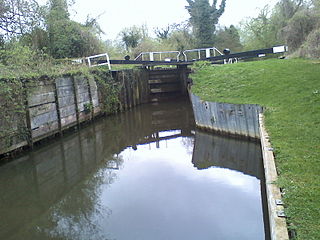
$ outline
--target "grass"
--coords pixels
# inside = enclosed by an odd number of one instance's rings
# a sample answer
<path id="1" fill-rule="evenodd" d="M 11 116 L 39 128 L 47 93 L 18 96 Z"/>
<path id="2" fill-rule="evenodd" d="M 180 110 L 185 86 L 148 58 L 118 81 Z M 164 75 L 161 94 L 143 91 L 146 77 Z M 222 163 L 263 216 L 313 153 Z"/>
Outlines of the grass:
<path id="1" fill-rule="evenodd" d="M 218 66 L 201 66 L 192 76 L 194 83 L 192 91 L 204 100 L 233 103 L 244 103 L 259 104 L 266 107 L 265 115 L 266 125 L 272 144 L 275 149 L 276 164 L 279 175 L 278 185 L 284 189 L 285 210 L 288 217 L 288 227 L 296 230 L 298 240 L 320 240 L 320 234 L 320 60 L 290 59 L 286 60 L 273 59 L 269 60 Z"/>
<path id="2" fill-rule="evenodd" d="M 83 65 L 60 64 L 54 64 L 45 61 L 41 63 L 36 63 L 32 66 L 27 65 L 14 65 L 6 66 L 0 65 L 0 79 L 17 79 L 24 78 L 28 79 L 37 78 L 44 76 L 61 76 L 65 74 L 80 73 L 85 72 L 89 72 L 89 68 L 87 66 Z"/>

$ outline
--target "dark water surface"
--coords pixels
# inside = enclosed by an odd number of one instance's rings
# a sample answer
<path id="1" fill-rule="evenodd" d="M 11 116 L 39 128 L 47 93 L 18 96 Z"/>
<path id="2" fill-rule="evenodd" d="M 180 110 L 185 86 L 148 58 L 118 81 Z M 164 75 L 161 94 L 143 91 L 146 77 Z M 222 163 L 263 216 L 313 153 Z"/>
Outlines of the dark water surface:
<path id="1" fill-rule="evenodd" d="M 185 100 L 171 103 L 141 106 L 132 111 L 100 120 L 79 131 L 33 151 L 11 162 L 0 167 L 0 239 L 76 239 L 157 240 L 265 240 L 260 180 L 262 175 L 260 146 L 255 143 L 226 138 L 205 133 L 195 130 L 191 107 Z"/>

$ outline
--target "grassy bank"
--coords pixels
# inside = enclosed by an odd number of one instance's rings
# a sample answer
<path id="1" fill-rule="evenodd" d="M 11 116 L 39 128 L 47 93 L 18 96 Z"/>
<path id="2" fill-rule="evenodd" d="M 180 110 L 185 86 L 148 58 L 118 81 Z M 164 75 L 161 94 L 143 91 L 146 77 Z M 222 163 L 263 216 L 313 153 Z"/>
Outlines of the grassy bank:
<path id="1" fill-rule="evenodd" d="M 195 84 L 191 90 L 204 100 L 233 103 L 246 103 L 259 104 L 265 107 L 266 125 L 275 151 L 277 168 L 280 175 L 278 185 L 285 190 L 284 199 L 290 228 L 296 229 L 298 240 L 320 240 L 320 60 L 281 60 L 275 59 L 269 60 L 234 64 L 230 65 L 201 67 L 192 77 Z"/>

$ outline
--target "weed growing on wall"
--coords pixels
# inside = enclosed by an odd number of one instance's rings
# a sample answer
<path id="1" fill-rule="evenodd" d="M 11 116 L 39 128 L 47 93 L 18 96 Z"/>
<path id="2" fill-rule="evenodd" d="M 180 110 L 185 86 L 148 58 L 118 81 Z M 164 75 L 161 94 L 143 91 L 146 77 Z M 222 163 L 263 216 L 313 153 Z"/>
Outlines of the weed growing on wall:
<path id="1" fill-rule="evenodd" d="M 8 80 L 0 79 L 0 151 L 27 139 L 27 131 L 25 119 L 25 102 L 23 86 L 22 81 L 15 79 Z"/>
<path id="2" fill-rule="evenodd" d="M 121 87 L 119 83 L 115 82 L 112 76 L 110 71 L 104 67 L 98 67 L 100 68 L 96 68 L 87 75 L 90 78 L 94 78 L 97 84 L 98 88 L 99 98 L 99 102 L 102 104 L 101 107 L 102 112 L 109 114 L 117 112 L 119 109 L 120 102 L 119 98 L 120 88 Z"/>

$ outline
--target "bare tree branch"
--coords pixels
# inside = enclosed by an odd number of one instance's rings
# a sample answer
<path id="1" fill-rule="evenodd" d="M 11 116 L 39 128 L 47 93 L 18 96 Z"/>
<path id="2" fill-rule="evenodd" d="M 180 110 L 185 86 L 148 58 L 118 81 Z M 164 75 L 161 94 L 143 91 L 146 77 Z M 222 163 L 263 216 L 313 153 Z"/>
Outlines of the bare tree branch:
<path id="1" fill-rule="evenodd" d="M 9 38 L 13 36 L 20 35 L 31 31 L 35 27 L 40 25 L 42 21 L 41 22 L 42 17 L 39 5 L 36 0 L 0 0 L 0 28 L 5 35 Z"/>

